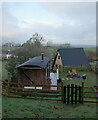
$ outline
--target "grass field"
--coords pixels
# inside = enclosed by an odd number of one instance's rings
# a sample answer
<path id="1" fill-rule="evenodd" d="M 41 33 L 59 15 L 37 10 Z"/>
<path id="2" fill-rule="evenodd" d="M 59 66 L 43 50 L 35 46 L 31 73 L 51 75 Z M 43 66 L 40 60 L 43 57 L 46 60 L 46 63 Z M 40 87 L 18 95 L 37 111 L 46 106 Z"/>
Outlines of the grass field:
<path id="1" fill-rule="evenodd" d="M 8 72 L 5 67 L 5 66 L 7 62 L 8 61 L 2 61 L 4 62 L 0 61 L 0 74 L 2 74 L 2 80 L 4 80 L 8 78 Z"/>
<path id="2" fill-rule="evenodd" d="M 2 76 L 2 61 L 0 61 L 0 80 Z"/>
<path id="3" fill-rule="evenodd" d="M 35 118 L 78 118 L 76 119 L 81 118 L 96 118 L 96 104 L 91 103 L 89 104 L 85 103 L 83 104 L 71 105 L 67 105 L 63 103 L 60 101 L 55 101 L 37 100 L 20 99 L 14 98 L 8 98 L 3 96 L 2 102 L 2 106 L 3 118 Z M 96 74 L 93 72 L 85 72 L 87 75 L 87 80 L 84 81 L 82 80 L 64 80 L 64 85 L 70 84 L 74 83 L 73 84 L 81 85 L 83 83 L 81 82 L 85 82 L 85 86 L 92 86 L 96 84 Z M 67 74 L 63 73 L 62 73 L 59 75 L 63 78 L 65 78 Z M 79 72 L 80 75 L 84 74 L 84 72 Z"/>
<path id="4" fill-rule="evenodd" d="M 76 119 L 81 118 L 96 118 L 96 104 L 87 104 L 81 105 L 83 104 L 71 105 L 67 105 L 61 102 L 52 101 L 40 100 L 31 100 L 23 99 L 11 98 L 3 97 L 2 110 L 3 114 L 3 118 L 78 118 Z"/>
<path id="5" fill-rule="evenodd" d="M 49 46 L 51 47 L 47 47 L 48 52 L 49 50 L 50 56 L 54 57 L 53 56 L 53 53 L 57 51 L 59 49 L 57 48 L 61 48 L 57 46 Z M 84 51 L 91 51 L 96 52 L 96 48 L 84 48 Z"/>
<path id="6" fill-rule="evenodd" d="M 0 50 L 12 50 L 13 51 L 19 48 L 21 47 L 3 47 L 5 46 L 1 47 L 0 45 Z"/>
<path id="7" fill-rule="evenodd" d="M 55 52 L 59 49 L 57 48 L 62 48 L 62 46 L 49 46 L 47 47 L 46 45 L 46 48 L 49 52 L 51 59 L 53 56 L 54 52 Z M 10 50 L 14 51 L 19 48 L 21 47 L 3 47 L 5 46 L 1 47 L 0 45 L 0 50 Z M 85 52 L 86 50 L 96 52 L 96 48 L 84 48 Z"/>
<path id="8" fill-rule="evenodd" d="M 79 74 L 80 76 L 84 74 L 86 74 L 87 78 L 86 80 L 78 80 L 72 79 L 71 81 L 69 76 L 69 80 L 66 80 L 67 75 L 69 74 L 67 73 L 61 72 L 59 76 L 60 78 L 64 78 L 65 80 L 63 80 L 64 84 L 64 85 L 73 84 L 82 85 L 82 83 L 83 81 L 85 86 L 94 87 L 92 86 L 96 85 L 96 79 L 98 75 L 93 72 L 93 71 L 80 72 L 76 71 L 78 72 L 78 76 Z"/>
<path id="9" fill-rule="evenodd" d="M 83 104 L 71 105 L 67 105 L 59 101 L 59 102 L 54 101 L 38 100 L 19 99 L 15 98 L 8 98 L 3 96 L 2 103 L 2 112 L 3 118 L 37 118 L 78 118 L 76 119 L 81 118 L 96 118 L 96 104 L 86 104 L 86 103 L 82 105 Z M 96 83 L 96 75 L 95 73 L 90 71 L 91 72 L 78 72 L 79 75 L 83 75 L 85 73 L 87 75 L 87 79 L 85 80 L 66 80 L 67 73 L 62 72 L 60 75 L 60 77 L 66 79 L 62 82 L 64 82 L 64 85 L 73 84 L 81 85 L 83 81 L 84 83 L 85 81 L 85 86 L 94 86 Z M 8 76 L 7 72 L 5 68 L 5 65 L 7 61 L 3 61 L 2 65 L 0 60 L 0 67 L 2 66 L 2 70 L 0 68 L 0 73 L 2 72 L 2 76 L 3 80 L 7 78 Z M 47 48 L 50 50 L 50 54 L 58 48 Z M 95 51 L 95 48 L 92 48 L 92 50 Z M 15 48 L 12 48 L 12 50 L 15 50 Z M 10 49 L 8 48 L 2 48 L 5 49 Z M 90 51 L 91 49 L 91 48 L 89 49 Z M 52 57 L 52 54 L 51 55 Z"/>
<path id="10" fill-rule="evenodd" d="M 84 48 L 84 50 L 92 51 L 96 52 L 96 48 Z"/>
<path id="11" fill-rule="evenodd" d="M 79 74 L 80 76 L 84 74 L 86 74 L 87 78 L 86 80 L 80 79 L 81 80 L 77 79 L 70 79 L 70 77 L 67 77 L 67 74 L 68 73 L 61 72 L 60 74 L 60 78 L 64 78 L 63 79 L 65 78 L 65 80 L 63 80 L 63 85 L 67 85 L 65 86 L 73 84 L 75 85 L 82 86 L 82 82 L 84 82 L 84 87 L 93 87 L 97 84 L 97 80 L 98 74 L 96 74 L 92 71 L 80 72 L 76 71 L 78 72 L 78 76 Z M 96 95 L 97 94 L 93 93 L 88 94 L 84 93 L 84 96 L 89 97 L 96 97 Z M 87 92 L 94 92 L 94 88 L 88 88 L 90 89 L 84 88 L 84 91 Z M 89 98 L 91 99 L 87 98 L 84 98 L 84 101 L 96 101 L 96 98 Z M 68 78 L 68 80 L 66 79 L 67 78 Z M 97 91 L 98 93 L 98 90 Z"/>

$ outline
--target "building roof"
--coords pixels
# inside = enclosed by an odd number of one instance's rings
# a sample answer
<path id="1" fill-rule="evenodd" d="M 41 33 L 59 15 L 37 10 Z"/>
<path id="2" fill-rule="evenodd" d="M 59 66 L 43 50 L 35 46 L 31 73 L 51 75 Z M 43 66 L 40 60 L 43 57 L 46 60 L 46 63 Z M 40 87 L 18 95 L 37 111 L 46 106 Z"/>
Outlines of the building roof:
<path id="1" fill-rule="evenodd" d="M 42 60 L 42 56 L 37 56 L 33 58 L 20 65 L 17 67 L 15 68 L 26 67 L 26 66 L 30 67 L 28 66 L 33 67 L 33 66 L 40 67 L 46 69 L 47 65 L 50 60 L 49 58 L 45 57 L 44 56 L 44 60 Z"/>
<path id="2" fill-rule="evenodd" d="M 58 49 L 58 53 L 59 52 L 61 56 L 62 62 L 64 66 L 69 65 L 89 65 L 87 58 L 83 49 L 84 48 L 66 48 L 62 49 Z"/>
<path id="3" fill-rule="evenodd" d="M 14 54 L 14 51 L 8 50 L 0 50 L 0 53 L 5 54 Z"/>
<path id="4" fill-rule="evenodd" d="M 85 53 L 83 49 L 84 48 L 64 48 L 62 49 L 58 49 L 58 53 L 59 52 L 61 57 L 62 63 L 64 66 L 68 66 L 72 65 L 75 66 L 73 65 L 77 66 L 81 65 L 85 65 L 89 67 L 89 63 Z M 55 62 L 56 58 L 56 56 L 54 60 Z"/>

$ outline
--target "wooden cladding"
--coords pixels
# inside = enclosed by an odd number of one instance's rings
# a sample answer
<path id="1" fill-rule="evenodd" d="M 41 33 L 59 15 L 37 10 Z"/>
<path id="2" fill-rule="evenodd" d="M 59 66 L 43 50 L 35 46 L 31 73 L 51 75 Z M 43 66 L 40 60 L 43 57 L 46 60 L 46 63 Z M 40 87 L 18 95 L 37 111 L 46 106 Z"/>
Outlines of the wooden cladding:
<path id="1" fill-rule="evenodd" d="M 57 65 L 62 67 L 63 66 L 60 54 L 58 51 L 56 58 L 53 68 L 53 71 L 56 71 L 57 67 L 56 68 Z M 60 69 L 61 69 L 61 68 L 60 67 Z"/>
<path id="2" fill-rule="evenodd" d="M 33 69 L 38 69 L 36 70 L 41 69 L 43 68 L 39 67 L 32 67 L 28 66 L 30 67 L 20 67 L 20 69 L 28 69 L 26 70 Z"/>
<path id="3" fill-rule="evenodd" d="M 71 84 L 71 85 L 64 86 L 63 93 L 64 91 L 64 98 L 63 102 L 67 104 L 72 104 L 83 103 L 82 98 L 82 87 L 80 86 L 75 85 Z"/>

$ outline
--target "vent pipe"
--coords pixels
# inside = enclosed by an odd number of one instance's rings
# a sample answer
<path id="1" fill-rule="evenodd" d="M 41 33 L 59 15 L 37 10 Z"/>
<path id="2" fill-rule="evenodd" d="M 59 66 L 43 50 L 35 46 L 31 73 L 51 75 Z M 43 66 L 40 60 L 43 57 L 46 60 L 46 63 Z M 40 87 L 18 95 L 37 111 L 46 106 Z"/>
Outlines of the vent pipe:
<path id="1" fill-rule="evenodd" d="M 44 59 L 44 53 L 40 54 L 42 55 L 42 62 Z"/>

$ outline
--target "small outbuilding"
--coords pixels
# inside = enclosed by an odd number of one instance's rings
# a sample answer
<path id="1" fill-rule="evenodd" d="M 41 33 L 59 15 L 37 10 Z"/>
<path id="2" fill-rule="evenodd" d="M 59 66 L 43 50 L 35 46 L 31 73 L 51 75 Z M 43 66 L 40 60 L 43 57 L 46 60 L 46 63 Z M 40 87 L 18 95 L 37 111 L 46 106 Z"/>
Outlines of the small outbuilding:
<path id="1" fill-rule="evenodd" d="M 81 66 L 79 65 L 85 66 L 89 69 L 90 69 L 90 65 L 88 61 L 87 57 L 83 49 L 84 48 L 65 48 L 61 49 L 58 49 L 58 50 L 54 59 L 52 69 L 54 71 L 56 71 L 57 65 L 58 65 L 61 70 L 63 66 Z"/>
<path id="2" fill-rule="evenodd" d="M 19 76 L 18 74 L 19 79 L 18 77 L 18 82 L 21 83 L 33 84 L 40 85 L 47 84 L 48 80 L 49 82 L 50 76 L 50 59 L 46 57 L 44 57 L 43 53 L 42 56 L 37 56 L 20 65 L 17 67 L 16 67 L 18 70 Z"/>

